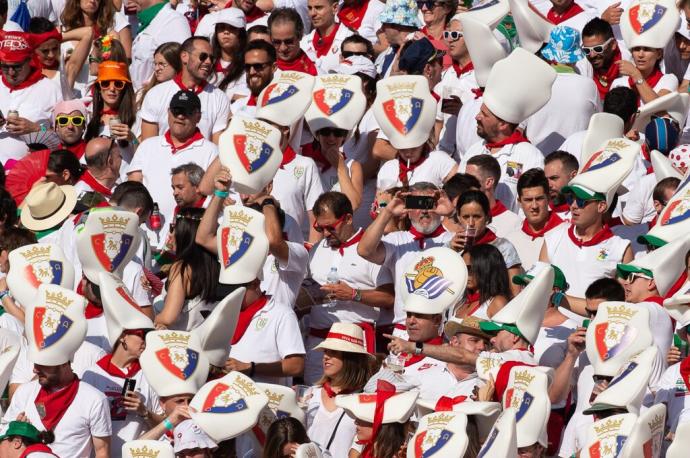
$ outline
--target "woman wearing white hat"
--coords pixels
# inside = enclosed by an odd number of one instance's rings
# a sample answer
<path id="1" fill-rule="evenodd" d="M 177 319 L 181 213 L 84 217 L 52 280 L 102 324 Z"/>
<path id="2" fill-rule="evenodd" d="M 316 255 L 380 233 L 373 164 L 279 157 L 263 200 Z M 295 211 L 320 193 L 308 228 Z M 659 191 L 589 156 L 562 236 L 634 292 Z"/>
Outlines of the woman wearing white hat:
<path id="1" fill-rule="evenodd" d="M 353 323 L 334 323 L 329 331 L 327 338 L 314 349 L 324 350 L 323 361 L 323 376 L 313 389 L 307 409 L 308 436 L 335 457 L 346 456 L 355 435 L 355 421 L 346 415 L 344 410 L 336 405 L 336 395 L 361 392 L 370 375 L 371 354 L 367 352 L 364 342 L 364 334 L 361 328 Z"/>

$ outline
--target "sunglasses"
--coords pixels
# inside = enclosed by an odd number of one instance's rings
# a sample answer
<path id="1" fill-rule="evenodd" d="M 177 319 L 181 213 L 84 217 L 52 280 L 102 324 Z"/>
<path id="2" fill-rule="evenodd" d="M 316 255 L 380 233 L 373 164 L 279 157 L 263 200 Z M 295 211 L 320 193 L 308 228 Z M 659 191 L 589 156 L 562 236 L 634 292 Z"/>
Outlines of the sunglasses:
<path id="1" fill-rule="evenodd" d="M 348 133 L 348 131 L 341 129 L 329 127 L 327 128 L 323 128 L 318 131 L 318 135 L 320 135 L 326 137 L 332 136 L 342 138 L 342 137 L 346 137 Z"/>
<path id="2" fill-rule="evenodd" d="M 364 51 L 343 51 L 342 50 L 341 55 L 346 59 L 353 56 L 362 56 L 367 57 L 369 56 L 368 52 Z"/>
<path id="3" fill-rule="evenodd" d="M 246 63 L 244 64 L 245 72 L 249 73 L 252 69 L 255 72 L 261 72 L 269 66 L 271 65 L 271 63 L 265 62 L 263 63 Z"/>
<path id="4" fill-rule="evenodd" d="M 625 278 L 628 283 L 632 283 L 639 278 L 642 278 L 646 280 L 653 280 L 648 276 L 638 272 L 633 272 L 629 274 L 628 274 L 626 278 Z"/>
<path id="5" fill-rule="evenodd" d="M 581 48 L 583 52 L 586 56 L 593 55 L 597 55 L 603 53 L 606 48 L 614 39 L 613 37 L 605 41 L 603 44 L 590 47 L 584 46 L 581 47 Z"/>
<path id="6" fill-rule="evenodd" d="M 102 90 L 109 90 L 113 88 L 116 90 L 121 90 L 125 88 L 126 82 L 121 80 L 108 80 L 106 81 L 99 81 L 99 85 Z"/>
<path id="7" fill-rule="evenodd" d="M 314 222 L 313 227 L 318 233 L 322 233 L 325 231 L 329 231 L 327 232 L 332 233 L 336 231 L 338 226 L 344 221 L 347 215 L 346 213 L 336 220 L 336 222 L 331 225 L 320 225 L 315 222 L 317 221 Z"/>
<path id="8" fill-rule="evenodd" d="M 183 116 L 187 117 L 191 116 L 197 112 L 197 110 L 195 109 L 189 109 L 178 107 L 172 107 L 174 108 L 170 108 L 170 110 L 174 117 Z"/>
<path id="9" fill-rule="evenodd" d="M 588 204 L 597 200 L 595 199 L 583 199 L 571 194 L 569 194 L 565 196 L 565 198 L 566 203 L 570 206 L 574 203 L 576 203 L 578 208 L 583 208 Z"/>
<path id="10" fill-rule="evenodd" d="M 24 61 L 23 63 L 13 64 L 5 64 L 7 63 L 0 64 L 0 68 L 4 71 L 14 70 L 15 72 L 19 72 L 22 68 L 24 65 Z"/>
<path id="11" fill-rule="evenodd" d="M 292 38 L 284 40 L 271 39 L 271 41 L 274 47 L 277 48 L 284 44 L 287 47 L 293 46 L 296 44 L 297 40 L 295 38 Z"/>
<path id="12" fill-rule="evenodd" d="M 444 39 L 448 41 L 456 41 L 464 36 L 463 32 L 457 31 L 444 31 L 443 34 Z"/>
<path id="13" fill-rule="evenodd" d="M 79 127 L 85 124 L 85 117 L 80 115 L 72 116 L 64 115 L 60 115 L 56 117 L 56 124 L 61 127 L 64 127 L 71 123 L 74 127 Z"/>
<path id="14" fill-rule="evenodd" d="M 215 62 L 215 58 L 210 54 L 205 52 L 202 52 L 198 54 L 198 57 L 201 62 L 208 60 L 211 62 Z"/>
<path id="15" fill-rule="evenodd" d="M 434 7 L 443 5 L 442 4 L 442 2 L 431 0 L 418 0 L 417 3 L 418 9 L 421 10 L 425 5 L 428 10 L 432 10 Z"/>

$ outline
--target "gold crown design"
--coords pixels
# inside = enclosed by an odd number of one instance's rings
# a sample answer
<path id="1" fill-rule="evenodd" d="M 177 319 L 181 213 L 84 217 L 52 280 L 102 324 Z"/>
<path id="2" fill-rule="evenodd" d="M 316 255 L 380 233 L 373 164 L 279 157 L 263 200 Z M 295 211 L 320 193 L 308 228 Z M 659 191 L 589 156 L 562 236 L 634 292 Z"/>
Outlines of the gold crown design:
<path id="1" fill-rule="evenodd" d="M 528 371 L 524 370 L 522 371 L 515 371 L 514 380 L 514 385 L 529 386 L 536 376 Z"/>
<path id="2" fill-rule="evenodd" d="M 142 446 L 144 447 L 138 448 L 130 448 L 129 451 L 133 458 L 155 458 L 159 455 L 160 451 L 150 448 L 146 445 Z"/>
<path id="3" fill-rule="evenodd" d="M 288 82 L 293 83 L 298 81 L 304 78 L 306 76 L 303 73 L 294 71 L 281 72 L 281 73 L 276 83 L 281 83 Z"/>
<path id="4" fill-rule="evenodd" d="M 612 140 L 610 140 L 605 146 L 605 150 L 613 150 L 618 151 L 623 149 L 627 147 L 628 145 L 625 141 L 616 139 Z"/>
<path id="5" fill-rule="evenodd" d="M 611 320 L 627 321 L 631 320 L 633 316 L 638 312 L 622 304 L 618 306 L 607 306 L 608 318 Z"/>
<path id="6" fill-rule="evenodd" d="M 652 434 L 659 431 L 663 428 L 664 424 L 665 416 L 655 415 L 654 419 L 650 422 L 648 422 L 648 426 Z"/>
<path id="7" fill-rule="evenodd" d="M 235 384 L 238 390 L 242 392 L 244 396 L 258 395 L 259 393 L 256 387 L 253 382 L 252 382 L 239 377 L 235 379 Z"/>
<path id="8" fill-rule="evenodd" d="M 453 421 L 454 416 L 449 414 L 444 413 L 440 413 L 435 415 L 430 415 L 427 419 L 427 424 L 429 428 L 447 425 L 452 419 Z"/>
<path id="9" fill-rule="evenodd" d="M 169 333 L 160 335 L 160 339 L 163 341 L 166 346 L 172 345 L 173 346 L 187 346 L 190 338 L 190 334 L 182 334 L 174 331 Z"/>
<path id="10" fill-rule="evenodd" d="M 117 215 L 113 215 L 110 217 L 99 217 L 99 220 L 102 226 L 104 231 L 110 230 L 119 231 L 125 231 L 126 227 L 129 222 L 130 218 L 126 217 L 118 217 Z"/>
<path id="11" fill-rule="evenodd" d="M 595 432 L 599 437 L 611 435 L 619 430 L 623 422 L 623 419 L 615 419 L 609 418 L 599 424 L 599 425 L 595 424 L 594 426 Z"/>
<path id="12" fill-rule="evenodd" d="M 425 257 L 420 260 L 415 266 L 414 268 L 417 272 L 421 270 L 425 267 L 433 265 L 434 260 L 435 260 L 433 256 L 428 256 L 430 257 Z"/>
<path id="13" fill-rule="evenodd" d="M 35 263 L 40 261 L 44 261 L 50 259 L 51 246 L 39 246 L 35 245 L 30 249 L 19 253 L 30 263 Z"/>
<path id="14" fill-rule="evenodd" d="M 413 93 L 416 83 L 412 82 L 408 83 L 397 83 L 389 85 L 386 85 L 392 96 L 396 98 L 403 97 L 411 97 Z"/>
<path id="15" fill-rule="evenodd" d="M 237 211 L 228 211 L 228 225 L 237 225 L 245 227 L 252 221 L 253 217 L 251 216 L 243 210 Z"/>
<path id="16" fill-rule="evenodd" d="M 46 291 L 45 296 L 45 300 L 47 305 L 56 307 L 62 309 L 64 312 L 74 301 L 69 298 L 60 291 L 53 293 Z"/>
<path id="17" fill-rule="evenodd" d="M 277 407 L 280 403 L 284 397 L 286 395 L 271 391 L 267 389 L 265 390 L 264 390 L 269 400 L 269 405 L 272 406 Z"/>
<path id="18" fill-rule="evenodd" d="M 265 138 L 269 135 L 271 131 L 269 128 L 263 127 L 261 122 L 257 121 L 243 121 L 244 129 L 250 136 L 254 137 Z"/>
<path id="19" fill-rule="evenodd" d="M 320 78 L 323 84 L 323 85 L 330 88 L 333 87 L 337 87 L 339 88 L 345 86 L 350 80 L 349 76 L 335 74 Z"/>
<path id="20" fill-rule="evenodd" d="M 498 358 L 485 357 L 481 357 L 478 361 L 484 372 L 488 372 L 492 369 L 499 366 L 502 362 L 502 360 Z"/>

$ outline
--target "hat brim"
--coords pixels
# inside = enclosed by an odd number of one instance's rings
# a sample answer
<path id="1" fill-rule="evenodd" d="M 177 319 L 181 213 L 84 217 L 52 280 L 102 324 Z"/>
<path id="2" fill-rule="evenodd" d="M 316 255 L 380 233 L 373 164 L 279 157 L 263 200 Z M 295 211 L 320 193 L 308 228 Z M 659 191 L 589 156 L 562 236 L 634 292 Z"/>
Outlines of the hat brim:
<path id="1" fill-rule="evenodd" d="M 623 278 L 632 273 L 640 273 L 653 278 L 653 274 L 650 270 L 639 267 L 629 264 L 625 264 L 619 263 L 616 268 L 618 276 Z"/>
<path id="2" fill-rule="evenodd" d="M 524 274 L 517 274 L 519 275 L 514 275 L 512 278 L 512 283 L 518 285 L 525 286 L 529 284 L 530 282 L 534 277 L 530 275 Z"/>
<path id="3" fill-rule="evenodd" d="M 561 194 L 570 193 L 574 194 L 578 198 L 588 200 L 595 200 L 606 201 L 606 196 L 600 193 L 591 194 L 586 191 L 578 186 L 574 185 L 567 185 L 560 190 Z"/>
<path id="4" fill-rule="evenodd" d="M 480 329 L 474 328 L 475 327 L 464 326 L 460 323 L 452 321 L 448 321 L 444 328 L 444 332 L 449 338 L 459 333 L 471 335 L 481 338 L 485 340 L 490 340 L 492 336 Z"/>
<path id="5" fill-rule="evenodd" d="M 368 352 L 367 352 L 365 348 L 351 343 L 335 339 L 326 339 L 312 349 L 318 351 L 328 350 L 339 351 L 349 353 L 364 354 L 372 358 L 376 356 Z"/>
<path id="6" fill-rule="evenodd" d="M 32 216 L 27 206 L 25 204 L 20 216 L 20 220 L 23 226 L 32 231 L 43 231 L 54 227 L 63 222 L 72 212 L 77 202 L 77 196 L 76 191 L 73 186 L 68 185 L 59 186 L 65 196 L 62 206 L 53 214 L 46 218 L 38 219 Z"/>
<path id="7" fill-rule="evenodd" d="M 525 338 L 516 326 L 511 324 L 507 324 L 499 323 L 491 321 L 487 321 L 479 323 L 481 330 L 487 333 L 494 335 L 503 330 L 509 332 L 522 338 L 526 340 L 530 340 Z"/>
<path id="8" fill-rule="evenodd" d="M 582 412 L 583 415 L 592 415 L 592 414 L 604 411 L 616 409 L 625 409 L 621 406 L 616 406 L 608 404 L 600 403 L 598 404 L 596 403 L 587 409 Z"/>
<path id="9" fill-rule="evenodd" d="M 657 237 L 650 235 L 646 234 L 644 235 L 640 235 L 637 239 L 638 243 L 648 245 L 654 246 L 655 248 L 659 248 L 667 244 L 667 242 Z"/>

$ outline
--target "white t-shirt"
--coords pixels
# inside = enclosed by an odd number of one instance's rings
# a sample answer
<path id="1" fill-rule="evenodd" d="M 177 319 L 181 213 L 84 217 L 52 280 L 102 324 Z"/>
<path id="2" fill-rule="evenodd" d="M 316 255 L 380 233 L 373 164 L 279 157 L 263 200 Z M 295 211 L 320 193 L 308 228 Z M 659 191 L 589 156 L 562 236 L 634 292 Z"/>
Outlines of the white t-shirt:
<path id="1" fill-rule="evenodd" d="M 443 98 L 444 91 L 444 87 L 451 87 L 464 94 L 459 98 L 464 102 L 475 98 L 471 91 L 478 88 L 474 70 L 462 73 L 459 77 L 453 67 L 448 67 L 444 72 L 440 83 L 436 85 L 434 91 Z M 458 128 L 458 115 L 450 115 L 442 112 L 442 101 L 437 106 L 437 118 L 443 120 L 443 127 L 439 136 L 439 141 L 437 148 L 447 153 L 457 160 L 459 160 L 460 156 L 457 151 L 456 144 L 456 136 Z"/>
<path id="2" fill-rule="evenodd" d="M 97 317 L 87 319 L 87 334 L 85 340 L 101 348 L 105 351 L 108 352 L 112 351 L 112 347 L 109 342 L 108 337 L 108 333 L 105 314 L 103 313 Z"/>
<path id="3" fill-rule="evenodd" d="M 229 356 L 243 362 L 267 363 L 280 361 L 288 356 L 306 354 L 297 318 L 292 308 L 285 304 L 280 304 L 271 298 L 265 306 L 254 315 L 246 331 L 240 340 L 231 349 Z M 291 377 L 278 377 L 256 375 L 253 381 L 291 386 Z"/>
<path id="4" fill-rule="evenodd" d="M 630 189 L 626 204 L 623 209 L 622 214 L 627 220 L 633 223 L 647 223 L 653 220 L 656 215 L 656 211 L 653 204 L 653 192 L 657 182 L 655 174 L 651 173 L 638 180 L 635 186 Z"/>
<path id="5" fill-rule="evenodd" d="M 438 151 L 431 151 L 426 159 L 412 171 L 408 173 L 408 180 L 410 185 L 420 182 L 428 182 L 440 187 L 442 186 L 445 178 L 457 164 L 446 152 Z M 385 162 L 381 167 L 377 176 L 377 189 L 382 190 L 388 189 L 394 186 L 401 186 L 402 182 L 399 179 L 399 161 L 397 158 Z"/>
<path id="6" fill-rule="evenodd" d="M 288 258 L 287 263 L 283 263 L 273 255 L 269 253 L 263 268 L 263 279 L 261 282 L 261 289 L 275 298 L 277 302 L 289 305 L 294 307 L 300 286 L 306 274 L 309 256 L 308 252 L 304 246 L 302 237 L 300 232 L 299 236 L 302 240 L 298 242 L 287 241 L 288 251 Z"/>
<path id="7" fill-rule="evenodd" d="M 476 143 L 482 140 L 477 133 L 477 124 L 476 117 L 480 111 L 483 101 L 483 96 L 470 98 L 464 102 L 458 115 L 455 143 L 459 157 L 463 159 L 468 150 Z"/>
<path id="8" fill-rule="evenodd" d="M 522 221 L 520 217 L 514 212 L 507 209 L 497 215 L 492 215 L 491 222 L 488 227 L 499 237 L 507 238 L 505 236 L 517 228 L 521 227 Z"/>
<path id="9" fill-rule="evenodd" d="M 680 362 L 669 367 L 663 374 L 657 387 L 655 403 L 663 403 L 667 405 L 666 426 L 670 432 L 675 432 L 680 414 L 684 410 L 690 408 L 690 393 L 680 373 Z"/>
<path id="10" fill-rule="evenodd" d="M 664 74 L 659 81 L 652 89 L 657 93 L 662 90 L 666 90 L 672 92 L 677 91 L 678 87 L 678 80 L 675 75 L 671 74 Z M 618 78 L 614 80 L 611 86 L 612 89 L 616 87 L 631 87 L 629 83 L 629 76 L 624 76 Z M 640 106 L 644 106 L 644 102 L 640 98 Z"/>
<path id="11" fill-rule="evenodd" d="M 582 149 L 587 130 L 583 130 L 578 132 L 573 133 L 567 137 L 564 141 L 558 148 L 558 150 L 565 151 L 571 154 L 578 160 L 579 165 L 581 161 Z"/>
<path id="12" fill-rule="evenodd" d="M 548 327 L 541 326 L 537 338 L 533 346 L 535 359 L 537 359 L 540 366 L 546 366 L 556 369 L 564 359 L 567 351 L 567 339 L 577 327 L 577 322 L 567 318 L 564 322 L 556 326 Z"/>
<path id="13" fill-rule="evenodd" d="M 331 412 L 327 411 L 321 402 L 321 392 L 322 388 L 315 386 L 311 390 L 312 396 L 307 404 L 306 420 L 307 433 L 311 441 L 315 442 L 324 450 L 333 435 L 333 441 L 328 449 L 332 457 L 346 457 L 356 433 L 356 427 L 354 422 L 354 418 L 350 417 L 342 408 L 337 408 Z"/>
<path id="14" fill-rule="evenodd" d="M 367 4 L 367 8 L 364 14 L 360 27 L 358 28 L 357 33 L 368 40 L 372 43 L 378 43 L 377 31 L 379 31 L 381 27 L 381 23 L 378 18 L 385 8 L 385 3 L 378 0 L 369 0 Z"/>
<path id="15" fill-rule="evenodd" d="M 206 84 L 201 92 L 197 94 L 201 103 L 201 118 L 197 126 L 202 134 L 209 140 L 213 134 L 226 130 L 230 111 L 230 102 L 225 93 L 212 84 Z M 143 121 L 158 124 L 158 135 L 162 135 L 169 129 L 168 120 L 168 113 L 171 100 L 177 92 L 185 89 L 172 79 L 153 87 L 146 95 L 143 102 L 140 114 Z"/>
<path id="16" fill-rule="evenodd" d="M 460 382 L 450 370 L 447 363 L 435 359 L 427 356 L 420 361 L 405 367 L 404 370 L 404 379 L 419 388 L 421 396 L 425 399 L 437 399 L 443 396 L 448 396 L 451 392 L 455 392 L 461 382 L 470 393 L 479 380 L 476 376 L 476 374 Z"/>
<path id="17" fill-rule="evenodd" d="M 529 270 L 539 259 L 539 255 L 544 241 L 544 237 L 533 237 L 524 232 L 521 225 L 504 237 L 511 242 L 516 249 L 525 270 Z M 555 230 L 557 227 L 550 230 Z"/>
<path id="18" fill-rule="evenodd" d="M 58 424 L 54 427 L 55 441 L 49 446 L 55 454 L 62 457 L 88 458 L 92 451 L 92 437 L 105 438 L 111 436 L 112 429 L 111 425 L 108 400 L 102 393 L 87 383 L 79 382 L 79 387 L 75 397 Z M 14 421 L 19 413 L 24 412 L 28 421 L 40 430 L 45 430 L 35 404 L 35 400 L 41 388 L 37 380 L 35 380 L 21 385 L 15 392 L 8 409 L 3 418 L 0 428 L 1 432 L 5 432 L 10 421 Z"/>
<path id="19" fill-rule="evenodd" d="M 332 45 L 326 54 L 318 57 L 313 42 L 316 29 L 313 29 L 310 33 L 303 36 L 300 42 L 300 46 L 310 59 L 315 64 L 318 74 L 327 74 L 340 64 L 342 42 L 348 37 L 354 34 L 352 30 L 342 24 L 339 24 Z"/>

